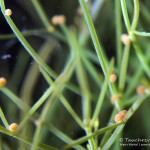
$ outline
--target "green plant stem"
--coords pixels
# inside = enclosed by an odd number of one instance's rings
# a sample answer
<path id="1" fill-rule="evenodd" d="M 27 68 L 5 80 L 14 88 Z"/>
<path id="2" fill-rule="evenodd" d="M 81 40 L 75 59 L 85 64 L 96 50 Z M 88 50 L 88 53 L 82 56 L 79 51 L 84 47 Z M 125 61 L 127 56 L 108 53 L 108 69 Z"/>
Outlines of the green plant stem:
<path id="1" fill-rule="evenodd" d="M 89 73 L 90 75 L 91 73 L 91 75 L 98 87 L 101 87 L 101 81 L 100 81 L 98 76 L 98 72 L 95 67 L 90 61 L 87 57 L 84 56 L 84 54 L 81 55 L 82 58 L 81 58 L 86 68 Z"/>
<path id="2" fill-rule="evenodd" d="M 23 85 L 21 89 L 21 96 L 22 102 L 23 100 L 26 104 L 31 105 L 32 95 L 33 92 L 38 79 L 40 74 L 39 69 L 38 63 L 34 62 L 33 63 L 28 70 L 28 71 L 24 80 Z M 47 62 L 51 55 L 52 54 L 55 47 L 57 43 L 56 40 L 49 40 L 45 42 L 40 50 L 39 55 L 43 60 Z M 30 129 L 30 124 L 26 124 L 26 126 L 24 126 L 22 133 L 23 136 L 27 137 L 31 136 L 32 132 L 28 132 L 29 127 Z M 23 150 L 28 149 L 26 148 L 24 143 L 21 143 L 20 145 L 20 149 Z M 21 118 L 23 118 L 25 114 L 24 115 L 24 111 L 21 116 Z M 34 77 L 33 75 L 34 73 Z"/>
<path id="3" fill-rule="evenodd" d="M 67 136 L 62 132 L 55 127 L 56 126 L 50 125 L 48 124 L 47 126 L 50 132 L 51 132 L 60 139 L 66 143 L 69 144 L 73 142 L 73 140 Z M 84 150 L 86 149 L 79 145 L 75 145 L 77 146 L 72 146 L 75 148 L 79 150 Z"/>
<path id="4" fill-rule="evenodd" d="M 68 149 L 76 145 L 86 142 L 88 139 L 93 138 L 96 136 L 97 136 L 106 132 L 107 131 L 111 130 L 121 125 L 122 124 L 123 124 L 123 122 L 121 123 L 117 123 L 112 125 L 102 128 L 91 134 L 84 137 L 80 138 L 76 140 L 74 140 L 74 142 L 65 146 L 64 149 Z"/>
<path id="5" fill-rule="evenodd" d="M 128 46 L 125 46 L 122 60 L 121 64 L 121 68 L 119 78 L 119 89 L 121 93 L 124 91 L 125 84 L 126 80 L 127 72 L 128 63 L 130 51 L 130 45 L 126 45 Z"/>
<path id="6" fill-rule="evenodd" d="M 27 107 L 25 103 L 21 101 L 22 100 L 16 97 L 18 96 L 15 96 L 12 92 L 7 89 L 6 91 L 5 89 L 5 93 L 8 94 L 6 95 L 13 99 L 16 104 L 18 104 L 19 107 L 24 111 L 28 108 L 29 110 L 29 106 L 28 105 Z M 54 127 L 53 129 L 51 125 L 49 128 L 49 124 L 48 126 L 46 126 L 51 132 L 56 134 L 56 130 L 58 129 L 54 130 Z M 61 140 L 63 136 L 62 135 L 58 136 L 60 137 Z M 25 107 L 21 107 L 21 106 L 25 106 Z M 32 141 L 29 142 L 30 143 L 32 143 Z M 20 140 L 23 141 L 23 140 L 24 139 Z M 27 143 L 29 143 L 28 142 L 24 142 Z M 60 134 L 56 135 L 57 136 Z M 9 125 L 8 126 L 9 128 Z"/>
<path id="7" fill-rule="evenodd" d="M 86 57 L 94 63 L 98 64 L 99 66 L 99 61 L 97 55 L 94 53 L 89 49 L 83 49 L 83 52 Z"/>
<path id="8" fill-rule="evenodd" d="M 97 148 L 96 144 L 94 140 L 94 138 L 90 138 L 92 139 L 88 139 L 89 147 L 91 150 L 97 150 Z M 91 128 L 86 128 L 86 134 L 88 135 L 92 134 Z"/>
<path id="9" fill-rule="evenodd" d="M 49 32 L 50 33 L 57 37 L 63 41 L 65 41 L 66 42 L 63 36 L 60 32 L 56 31 L 55 29 L 52 25 L 49 20 L 50 20 L 46 14 L 44 10 L 39 1 L 40 0 L 32 0 L 32 3 L 42 22 L 46 28 Z"/>
<path id="10" fill-rule="evenodd" d="M 20 99 L 7 88 L 6 87 L 1 89 L 0 89 L 3 93 L 9 97 L 18 107 L 25 111 L 27 111 L 29 108 L 30 107 L 23 102 L 22 101 L 21 99 Z"/>
<path id="11" fill-rule="evenodd" d="M 84 125 L 82 121 L 73 109 L 70 105 L 66 99 L 62 94 L 59 98 L 61 102 L 66 109 L 66 111 L 67 109 L 70 114 L 74 119 L 80 126 L 82 128 L 84 128 Z"/>
<path id="12" fill-rule="evenodd" d="M 150 93 L 149 93 L 144 96 L 140 96 L 133 104 L 128 111 L 124 119 L 125 122 L 127 122 L 136 111 L 143 102 L 143 101 L 149 97 L 150 95 Z"/>
<path id="13" fill-rule="evenodd" d="M 108 82 L 108 80 L 112 69 L 114 64 L 113 60 L 110 64 L 109 71 L 108 69 L 107 77 L 106 77 L 102 87 L 101 90 L 101 92 L 100 92 L 98 100 L 96 106 L 95 111 L 94 111 L 90 125 L 93 126 L 95 122 L 98 117 L 101 110 L 104 99 L 107 91 L 108 85 L 109 80 Z"/>
<path id="14" fill-rule="evenodd" d="M 107 61 L 105 57 L 103 55 L 102 49 L 98 40 L 98 38 L 94 27 L 88 7 L 85 1 L 86 0 L 79 0 L 81 6 L 84 14 L 84 16 L 88 26 L 92 40 L 93 40 L 93 44 L 94 44 L 97 55 L 105 77 L 107 76 Z M 114 95 L 118 92 L 117 91 L 114 85 L 110 84 L 109 85 L 110 90 L 113 96 Z M 117 102 L 116 108 L 120 110 L 120 106 Z"/>
<path id="15" fill-rule="evenodd" d="M 135 89 L 138 85 L 139 83 L 137 82 L 141 79 L 140 78 L 142 75 L 144 71 L 143 72 L 143 68 L 144 67 L 140 66 L 140 69 L 138 65 L 137 68 L 134 74 L 135 74 L 134 78 L 131 78 L 133 79 L 129 81 L 130 83 L 130 85 L 127 89 L 125 95 L 127 97 L 134 91 L 132 90 L 136 90 Z M 146 59 L 149 63 L 150 52 L 148 51 L 146 51 L 145 57 L 146 55 Z M 150 46 L 145 47 L 147 48 Z"/>
<path id="16" fill-rule="evenodd" d="M 150 95 L 150 93 L 144 96 L 139 97 L 137 100 L 138 101 L 135 101 L 128 111 L 126 115 L 123 120 L 123 122 L 127 122 L 136 111 L 145 99 L 149 97 Z M 126 125 L 124 124 L 116 128 L 112 135 L 111 136 L 106 143 L 106 144 L 101 148 L 105 150 L 109 149 L 116 139 L 124 127 Z"/>
<path id="17" fill-rule="evenodd" d="M 22 129 L 22 128 L 29 119 L 36 111 L 47 99 L 53 91 L 55 87 L 53 86 L 49 88 L 42 96 L 32 107 L 28 112 L 28 114 L 27 112 L 24 118 L 21 122 L 20 125 L 20 129 Z"/>
<path id="18" fill-rule="evenodd" d="M 83 10 L 84 16 L 86 20 L 91 36 L 93 41 L 93 43 L 95 47 L 97 55 L 99 59 L 100 64 L 102 68 L 104 75 L 106 76 L 107 69 L 105 60 L 104 59 L 103 52 L 102 54 L 102 49 L 98 40 L 98 39 L 93 23 L 89 12 L 88 7 L 85 1 L 86 0 L 79 0 L 81 6 Z"/>
<path id="19" fill-rule="evenodd" d="M 138 0 L 134 0 L 134 13 L 132 25 L 130 28 L 130 24 L 127 10 L 126 5 L 126 4 L 125 0 L 121 0 L 122 8 L 123 15 L 124 17 L 124 21 L 125 21 L 128 32 L 128 35 L 129 33 L 132 39 L 134 48 L 137 56 L 140 62 L 143 67 L 145 72 L 148 76 L 149 78 L 150 76 L 150 74 L 148 62 L 147 62 L 143 53 L 134 34 L 133 34 L 138 22 L 139 14 L 139 5 Z"/>
<path id="20" fill-rule="evenodd" d="M 7 129 L 9 129 L 9 125 L 3 112 L 0 106 L 0 117 L 4 125 Z"/>
<path id="21" fill-rule="evenodd" d="M 150 35 L 150 33 L 146 32 L 134 31 L 134 34 L 140 36 L 149 37 Z"/>
<path id="22" fill-rule="evenodd" d="M 42 34 L 47 33 L 48 33 L 48 31 L 44 29 L 39 29 L 35 30 L 30 30 L 22 31 L 21 34 L 26 37 L 30 36 L 34 36 L 32 35 L 37 36 L 43 37 L 42 36 Z M 1 34 L 0 36 L 0 40 L 5 40 L 10 39 L 17 38 L 15 34 Z"/>
<path id="23" fill-rule="evenodd" d="M 122 45 L 120 37 L 121 37 L 122 31 L 121 19 L 122 19 L 121 15 L 121 11 L 120 0 L 115 0 L 115 14 L 116 18 L 115 16 L 116 23 L 115 21 L 116 27 L 116 43 L 117 47 L 116 45 L 117 53 L 117 63 L 119 70 L 120 68 L 122 54 Z"/>
<path id="24" fill-rule="evenodd" d="M 139 15 L 140 9 L 139 4 L 139 0 L 133 0 L 134 2 L 134 14 L 132 23 L 131 28 L 132 31 L 135 31 L 138 23 Z"/>
<path id="25" fill-rule="evenodd" d="M 123 124 L 121 125 L 115 129 L 115 130 L 109 139 L 106 143 L 102 148 L 104 150 L 108 150 L 115 141 L 116 139 L 119 135 L 125 125 L 126 124 Z"/>
<path id="26" fill-rule="evenodd" d="M 56 77 L 56 75 L 52 69 L 48 67 L 45 63 L 34 50 L 26 40 L 16 26 L 12 20 L 9 16 L 5 15 L 5 8 L 4 1 L 2 0 L 0 0 L 1 8 L 3 14 L 6 20 L 10 27 L 13 31 L 17 37 L 24 47 L 33 58 L 36 62 L 46 70 L 52 77 Z"/>
<path id="27" fill-rule="evenodd" d="M 56 86 L 55 89 L 50 98 L 45 105 L 42 112 L 41 116 L 39 120 L 42 122 L 44 122 L 46 119 L 49 112 L 50 111 L 53 104 L 58 96 L 60 96 L 60 94 L 62 91 L 66 83 L 69 79 L 74 70 L 74 59 L 73 55 L 70 59 L 70 60 L 65 68 L 63 72 L 58 78 L 56 82 Z M 33 146 L 32 144 L 31 150 L 36 150 L 38 146 L 40 139 L 42 131 L 42 127 L 43 127 L 42 123 L 38 125 L 37 125 L 33 141 Z"/>
<path id="28" fill-rule="evenodd" d="M 112 130 L 108 130 L 110 131 L 106 131 L 99 145 L 101 146 L 99 147 L 103 147 L 111 135 L 112 134 Z M 118 112 L 116 108 L 113 108 L 113 110 L 111 114 L 110 119 L 109 118 L 108 124 L 111 124 L 112 123 L 114 119 L 114 115 Z"/>
<path id="29" fill-rule="evenodd" d="M 75 34 L 72 33 L 74 32 L 69 32 L 65 26 L 62 26 L 62 28 L 65 33 L 69 43 L 70 47 L 73 51 L 76 59 L 75 64 L 76 62 L 76 66 L 75 67 L 78 80 L 79 84 L 81 88 L 82 103 L 83 117 L 85 127 L 84 129 L 88 135 L 90 131 L 91 130 L 87 127 L 89 126 L 89 122 L 91 115 L 91 92 L 89 88 L 89 86 L 87 80 L 87 76 L 84 68 L 82 64 L 81 57 L 82 52 L 81 54 L 82 49 L 76 38 Z M 96 146 L 94 142 L 94 139 L 91 139 L 88 141 L 90 146 L 93 150 L 96 150 Z"/>
<path id="30" fill-rule="evenodd" d="M 75 112 L 68 102 L 66 98 L 61 94 L 59 97 L 59 98 L 61 102 L 68 111 L 70 114 L 74 119 L 80 126 L 82 129 L 84 125 L 83 123 L 79 117 Z M 40 69 L 44 77 L 50 85 L 53 85 L 54 83 L 50 77 L 45 71 L 45 69 L 44 71 L 41 67 Z"/>
<path id="31" fill-rule="evenodd" d="M 18 140 L 23 142 L 29 145 L 32 145 L 32 140 L 22 137 L 18 135 L 13 132 L 12 132 L 1 126 L 0 127 L 0 132 L 15 138 L 18 139 Z M 43 144 L 40 143 L 38 147 L 39 148 L 43 149 L 44 150 L 58 150 L 58 149 L 47 145 Z"/>
<path id="32" fill-rule="evenodd" d="M 74 119 L 80 126 L 82 129 L 84 126 L 84 125 L 82 121 L 79 117 L 75 112 L 68 102 L 66 98 L 61 94 L 59 98 L 61 102 L 71 115 Z M 50 85 L 54 84 L 54 83 L 50 77 L 51 76 L 47 76 L 49 75 L 45 72 L 45 69 L 44 71 L 41 67 L 40 69 L 44 77 Z"/>
<path id="33" fill-rule="evenodd" d="M 25 37 L 33 36 L 37 36 L 42 38 L 45 39 L 46 37 L 46 39 L 50 38 L 51 34 L 52 35 L 57 38 L 64 42 L 66 42 L 66 40 L 65 40 L 63 35 L 60 33 L 56 31 L 54 31 L 50 33 L 45 29 L 36 29 L 34 30 L 30 30 L 22 31 L 21 34 Z M 1 34 L 0 36 L 0 40 L 4 40 L 16 38 L 18 37 L 14 34 Z"/>
<path id="34" fill-rule="evenodd" d="M 124 0 L 120 0 L 122 8 L 122 11 L 125 23 L 128 33 L 130 32 L 131 26 L 129 19 L 127 10 L 126 1 Z"/>
<path id="35" fill-rule="evenodd" d="M 150 71 L 149 64 L 144 54 L 143 53 L 143 52 L 135 36 L 133 36 L 134 39 L 133 46 L 135 50 L 137 56 L 141 64 L 141 65 L 143 68 L 148 77 L 150 78 Z"/>
<path id="36" fill-rule="evenodd" d="M 39 0 L 31 0 L 33 5 L 35 8 L 39 16 L 43 23 L 46 28 L 47 29 L 48 29 L 52 26 L 48 20 L 49 20 L 47 15 L 46 14 L 44 10 L 39 2 Z"/>

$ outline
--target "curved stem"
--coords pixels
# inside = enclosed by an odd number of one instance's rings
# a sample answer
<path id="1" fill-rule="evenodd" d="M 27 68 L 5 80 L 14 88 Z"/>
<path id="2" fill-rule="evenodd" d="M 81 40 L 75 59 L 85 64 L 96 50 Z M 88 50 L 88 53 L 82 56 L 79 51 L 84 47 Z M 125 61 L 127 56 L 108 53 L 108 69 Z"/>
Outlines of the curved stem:
<path id="1" fill-rule="evenodd" d="M 138 22 L 140 9 L 139 4 L 139 0 L 134 0 L 134 12 L 133 19 L 131 27 L 132 31 L 134 31 L 136 29 Z"/>
<path id="2" fill-rule="evenodd" d="M 130 32 L 131 26 L 128 14 L 127 10 L 126 1 L 124 0 L 119 1 L 121 2 L 122 11 L 125 23 L 126 27 L 128 31 L 129 32 Z"/>

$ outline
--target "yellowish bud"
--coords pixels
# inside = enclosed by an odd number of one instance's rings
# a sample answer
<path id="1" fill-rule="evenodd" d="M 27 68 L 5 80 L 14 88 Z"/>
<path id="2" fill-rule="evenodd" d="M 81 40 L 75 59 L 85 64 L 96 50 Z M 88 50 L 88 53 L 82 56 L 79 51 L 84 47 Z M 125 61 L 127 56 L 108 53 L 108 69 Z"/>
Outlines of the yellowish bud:
<path id="1" fill-rule="evenodd" d="M 0 88 L 4 87 L 7 83 L 7 80 L 5 78 L 1 77 L 0 80 Z"/>
<path id="2" fill-rule="evenodd" d="M 51 20 L 54 25 L 58 25 L 65 24 L 66 20 L 66 17 L 63 15 L 56 15 L 54 16 L 53 16 Z"/>
<path id="3" fill-rule="evenodd" d="M 12 123 L 11 125 L 10 123 L 9 130 L 12 131 L 16 131 L 18 128 L 18 124 L 16 123 Z"/>
<path id="4" fill-rule="evenodd" d="M 117 78 L 117 75 L 113 73 L 112 73 L 109 78 L 110 82 L 112 83 L 116 82 Z"/>
<path id="5" fill-rule="evenodd" d="M 130 35 L 124 34 L 121 35 L 121 40 L 124 44 L 125 45 L 129 45 L 131 42 L 131 38 L 128 36 Z"/>
<path id="6" fill-rule="evenodd" d="M 10 16 L 12 15 L 12 10 L 10 9 L 6 9 L 5 11 L 5 15 Z"/>

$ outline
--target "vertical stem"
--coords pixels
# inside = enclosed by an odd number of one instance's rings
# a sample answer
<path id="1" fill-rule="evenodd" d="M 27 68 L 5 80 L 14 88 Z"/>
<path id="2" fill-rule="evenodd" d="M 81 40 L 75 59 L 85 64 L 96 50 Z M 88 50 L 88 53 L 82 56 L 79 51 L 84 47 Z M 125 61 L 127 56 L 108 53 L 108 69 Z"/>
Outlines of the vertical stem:
<path id="1" fill-rule="evenodd" d="M 126 1 L 124 0 L 120 0 L 122 8 L 122 11 L 125 23 L 126 27 L 128 32 L 130 32 L 131 26 L 128 14 L 127 10 Z"/>
<path id="2" fill-rule="evenodd" d="M 132 23 L 131 27 L 132 31 L 136 30 L 136 29 L 138 22 L 140 9 L 139 4 L 139 0 L 134 0 L 134 14 Z"/>
<path id="3" fill-rule="evenodd" d="M 90 13 L 89 12 L 88 7 L 85 1 L 86 0 L 79 0 L 81 6 L 83 10 L 84 16 L 86 20 L 91 36 L 93 41 L 93 43 L 95 47 L 97 55 L 99 59 L 100 64 L 102 68 L 104 75 L 106 75 L 107 70 L 106 63 L 104 59 L 104 56 L 103 55 L 101 46 L 98 40 L 98 38 L 93 24 Z"/>
<path id="4" fill-rule="evenodd" d="M 129 57 L 130 47 L 130 45 L 126 45 L 128 46 L 125 46 L 122 60 L 120 73 L 119 80 L 119 89 L 122 93 L 123 92 L 125 85 L 126 78 L 127 74 L 127 69 Z"/>
<path id="5" fill-rule="evenodd" d="M 122 46 L 120 36 L 121 38 L 122 30 L 121 19 L 122 19 L 121 15 L 121 11 L 120 0 L 115 0 L 115 14 L 116 18 L 115 16 L 116 31 L 116 38 L 117 52 L 117 64 L 120 71 L 121 58 L 122 54 Z"/>

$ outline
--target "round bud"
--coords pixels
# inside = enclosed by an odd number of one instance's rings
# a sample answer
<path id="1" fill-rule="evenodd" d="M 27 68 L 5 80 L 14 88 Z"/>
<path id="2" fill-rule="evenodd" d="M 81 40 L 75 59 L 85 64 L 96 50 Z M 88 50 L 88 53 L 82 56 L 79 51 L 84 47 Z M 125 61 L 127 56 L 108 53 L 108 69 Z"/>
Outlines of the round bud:
<path id="1" fill-rule="evenodd" d="M 9 130 L 12 131 L 16 131 L 18 128 L 18 124 L 16 123 L 12 123 L 11 125 L 10 123 Z"/>
<path id="2" fill-rule="evenodd" d="M 7 83 L 7 80 L 5 78 L 1 77 L 0 80 L 0 88 L 4 87 Z"/>
<path id="3" fill-rule="evenodd" d="M 124 34 L 121 35 L 121 40 L 124 44 L 125 45 L 129 45 L 131 42 L 131 40 L 129 36 L 130 35 Z"/>
<path id="4" fill-rule="evenodd" d="M 119 114 L 116 114 L 115 117 L 115 119 L 114 119 L 116 123 L 122 122 L 123 118 L 123 116 Z"/>
<path id="5" fill-rule="evenodd" d="M 114 103 L 114 102 L 119 100 L 119 96 L 117 95 L 113 95 L 111 98 L 111 102 Z"/>
<path id="6" fill-rule="evenodd" d="M 116 82 L 117 78 L 116 73 L 115 75 L 114 73 L 110 75 L 109 79 L 111 83 L 112 83 Z"/>
<path id="7" fill-rule="evenodd" d="M 51 20 L 54 25 L 60 25 L 65 23 L 66 21 L 66 17 L 63 15 L 56 15 L 54 16 L 53 16 Z"/>
<path id="8" fill-rule="evenodd" d="M 141 85 L 139 86 L 138 86 L 136 90 L 139 95 L 143 95 L 146 94 L 147 90 L 145 86 Z"/>
<path id="9" fill-rule="evenodd" d="M 12 13 L 11 9 L 6 9 L 5 11 L 5 15 L 10 16 L 12 15 Z"/>
<path id="10" fill-rule="evenodd" d="M 123 110 L 118 114 L 122 115 L 123 118 L 126 116 L 127 112 L 126 110 Z"/>

